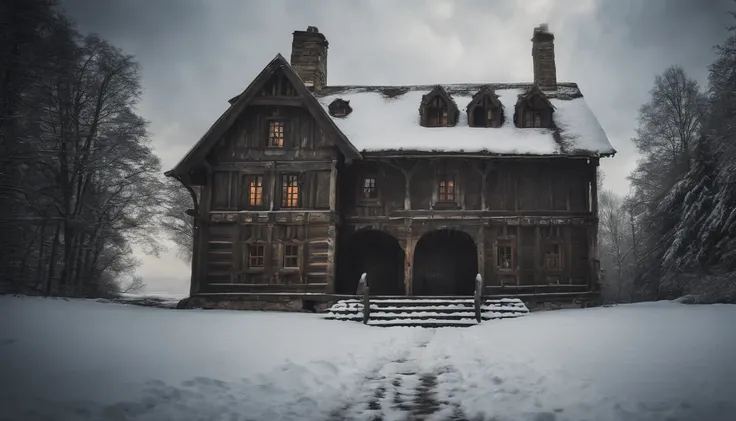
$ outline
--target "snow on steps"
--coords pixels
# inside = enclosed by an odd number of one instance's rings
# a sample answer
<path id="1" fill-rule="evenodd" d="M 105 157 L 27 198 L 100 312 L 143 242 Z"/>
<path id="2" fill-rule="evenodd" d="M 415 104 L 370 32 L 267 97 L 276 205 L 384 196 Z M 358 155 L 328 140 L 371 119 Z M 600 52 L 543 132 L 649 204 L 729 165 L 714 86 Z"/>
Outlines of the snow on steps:
<path id="1" fill-rule="evenodd" d="M 468 326 L 477 324 L 475 316 L 473 299 L 398 298 L 400 299 L 371 299 L 370 304 L 370 317 L 367 325 L 375 326 L 412 326 L 435 327 Z M 530 312 L 521 300 L 509 298 L 485 300 L 481 308 L 481 320 L 486 320 L 519 317 Z M 363 321 L 363 303 L 358 299 L 340 300 L 327 310 L 326 319 L 337 320 Z"/>

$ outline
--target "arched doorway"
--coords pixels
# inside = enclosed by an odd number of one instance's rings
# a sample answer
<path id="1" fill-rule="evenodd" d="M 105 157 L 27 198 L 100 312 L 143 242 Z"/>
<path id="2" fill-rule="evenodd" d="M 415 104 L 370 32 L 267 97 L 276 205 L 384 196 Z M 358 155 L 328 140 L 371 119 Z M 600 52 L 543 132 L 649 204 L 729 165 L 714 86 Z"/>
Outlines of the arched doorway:
<path id="1" fill-rule="evenodd" d="M 404 295 L 404 270 L 405 254 L 396 238 L 384 232 L 375 230 L 361 230 L 348 237 L 338 257 L 338 278 L 336 284 L 336 292 L 340 294 L 355 294 L 360 276 L 364 273 L 368 273 L 368 283 L 371 295 Z"/>
<path id="2" fill-rule="evenodd" d="M 422 236 L 416 246 L 414 254 L 413 275 L 412 279 L 414 295 L 474 295 L 474 281 L 478 270 L 477 251 L 475 243 L 470 235 L 458 230 L 443 229 L 430 232 Z"/>

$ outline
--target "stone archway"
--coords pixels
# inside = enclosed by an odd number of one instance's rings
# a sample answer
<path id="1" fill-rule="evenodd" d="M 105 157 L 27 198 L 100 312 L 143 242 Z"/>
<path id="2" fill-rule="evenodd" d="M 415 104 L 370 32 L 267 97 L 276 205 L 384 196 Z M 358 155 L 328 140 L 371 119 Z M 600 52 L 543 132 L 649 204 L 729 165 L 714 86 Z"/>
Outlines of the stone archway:
<path id="1" fill-rule="evenodd" d="M 474 280 L 478 271 L 478 261 L 476 244 L 470 235 L 462 231 L 447 229 L 428 232 L 420 238 L 415 248 L 412 279 L 413 287 L 413 295 L 474 295 Z"/>
<path id="2" fill-rule="evenodd" d="M 335 286 L 337 294 L 356 294 L 358 282 L 362 273 L 368 273 L 368 283 L 371 295 L 405 295 L 404 280 L 404 274 L 405 254 L 397 239 L 389 234 L 376 230 L 362 230 L 354 233 L 347 238 L 338 257 L 338 278 Z"/>

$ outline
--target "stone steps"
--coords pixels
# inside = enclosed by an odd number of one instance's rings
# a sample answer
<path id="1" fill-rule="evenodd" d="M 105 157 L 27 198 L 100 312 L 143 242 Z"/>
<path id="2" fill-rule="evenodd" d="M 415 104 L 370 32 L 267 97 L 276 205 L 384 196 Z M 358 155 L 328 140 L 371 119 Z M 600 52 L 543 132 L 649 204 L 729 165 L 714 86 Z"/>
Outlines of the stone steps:
<path id="1" fill-rule="evenodd" d="M 397 297 L 370 299 L 370 316 L 367 325 L 384 327 L 395 326 L 446 327 L 472 326 L 478 323 L 475 318 L 474 302 L 472 298 L 417 298 Z M 502 299 L 486 299 L 481 306 L 481 320 L 487 320 L 509 318 L 522 316 L 530 312 L 520 299 L 504 298 Z M 340 300 L 327 310 L 326 319 L 363 322 L 363 302 L 356 299 Z"/>

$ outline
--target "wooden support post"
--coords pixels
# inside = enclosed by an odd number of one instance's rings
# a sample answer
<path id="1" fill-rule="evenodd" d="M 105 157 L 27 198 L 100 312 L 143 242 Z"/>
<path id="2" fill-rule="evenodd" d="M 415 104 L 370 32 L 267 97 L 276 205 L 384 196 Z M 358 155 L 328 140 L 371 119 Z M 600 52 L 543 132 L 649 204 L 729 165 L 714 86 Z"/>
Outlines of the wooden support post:
<path id="1" fill-rule="evenodd" d="M 266 277 L 269 283 L 273 282 L 274 267 L 273 269 L 273 243 L 274 223 L 268 223 L 267 228 L 267 244 L 265 245 L 264 256 L 264 269 Z"/>
<path id="2" fill-rule="evenodd" d="M 271 180 L 269 188 L 270 188 L 270 206 L 268 210 L 273 211 L 275 208 L 276 187 L 280 180 L 277 180 L 277 173 L 275 167 L 276 166 L 275 162 L 271 162 L 270 178 Z"/>
<path id="3" fill-rule="evenodd" d="M 335 263 L 336 249 L 337 237 L 336 239 L 337 232 L 336 227 L 332 222 L 327 228 L 328 237 L 327 242 L 328 247 L 327 252 L 326 282 L 327 284 L 326 288 L 329 293 L 335 293 L 335 288 L 336 267 Z"/>
<path id="4" fill-rule="evenodd" d="M 329 208 L 331 212 L 335 212 L 336 208 L 337 188 L 337 161 L 333 160 L 331 164 L 330 184 L 329 199 Z"/>
<path id="5" fill-rule="evenodd" d="M 203 238 L 202 233 L 202 224 L 200 215 L 195 215 L 193 222 L 193 244 L 191 273 L 190 286 L 190 291 L 189 295 L 192 296 L 196 295 L 200 289 L 200 272 L 201 262 L 206 252 L 203 252 L 202 242 Z"/>
<path id="6" fill-rule="evenodd" d="M 484 277 L 484 280 L 486 276 L 485 269 L 486 252 L 485 254 L 485 228 L 482 221 L 476 236 L 477 258 L 478 273 Z"/>
<path id="7" fill-rule="evenodd" d="M 521 272 L 520 267 L 521 267 L 520 262 L 521 261 L 520 254 L 522 249 L 521 238 L 521 225 L 516 225 L 516 244 L 515 257 L 514 255 L 515 261 L 515 270 L 516 280 L 517 285 L 521 285 L 520 276 Z"/>
<path id="8" fill-rule="evenodd" d="M 540 255 L 541 251 L 541 233 L 540 226 L 536 224 L 534 233 L 535 237 L 534 262 L 534 276 L 534 280 L 535 284 L 546 284 L 546 279 L 542 283 L 542 268 Z"/>
<path id="9" fill-rule="evenodd" d="M 409 296 L 413 295 L 413 286 L 412 269 L 415 243 L 410 225 L 406 235 L 405 265 L 404 266 L 404 278 L 405 294 Z"/>
<path id="10" fill-rule="evenodd" d="M 202 285 L 205 281 L 207 261 L 206 263 L 208 241 L 210 234 L 209 229 L 210 223 L 210 213 L 212 197 L 213 176 L 213 172 L 208 172 L 206 176 L 206 184 L 201 191 L 201 196 L 199 204 L 199 220 L 195 222 L 195 232 L 194 245 L 192 269 L 192 282 L 190 286 L 190 295 L 194 295 L 201 292 Z"/>
<path id="11" fill-rule="evenodd" d="M 497 228 L 491 225 L 490 230 L 490 243 L 491 249 L 489 264 L 490 272 L 491 276 L 485 276 L 486 284 L 496 285 L 500 285 L 500 279 L 496 271 L 498 259 L 497 252 Z"/>
<path id="12" fill-rule="evenodd" d="M 481 192 L 481 210 L 486 210 L 488 209 L 487 200 L 487 173 L 485 172 L 484 171 L 481 177 L 481 183 L 482 187 Z"/>
<path id="13" fill-rule="evenodd" d="M 367 274 L 363 273 L 359 281 L 358 294 L 362 294 L 363 308 L 363 323 L 367 324 L 370 318 L 370 290 L 369 286 L 367 282 Z"/>
<path id="14" fill-rule="evenodd" d="M 587 236 L 588 264 L 589 262 L 589 274 L 588 285 L 591 289 L 594 288 L 597 281 L 595 247 L 596 249 L 595 239 L 596 241 L 595 234 L 596 225 L 588 225 L 586 230 Z"/>
<path id="15" fill-rule="evenodd" d="M 572 227 L 568 225 L 563 226 L 564 243 L 563 260 L 564 264 L 563 271 L 563 277 L 566 278 L 569 284 L 572 284 L 572 278 L 571 274 L 572 264 L 572 240 L 571 233 Z"/>
<path id="16" fill-rule="evenodd" d="M 405 185 L 404 210 L 411 210 L 411 181 L 413 177 L 417 164 L 412 164 L 409 168 L 405 168 L 397 165 L 400 170 L 401 170 L 405 177 Z"/>
<path id="17" fill-rule="evenodd" d="M 483 292 L 483 279 L 480 273 L 478 273 L 475 280 L 475 288 L 474 301 L 475 317 L 478 323 L 481 323 L 481 309 Z"/>
<path id="18" fill-rule="evenodd" d="M 594 159 L 591 164 L 591 187 L 590 191 L 591 197 L 591 207 L 590 211 L 597 219 L 598 215 L 598 193 L 597 176 L 598 160 Z"/>

